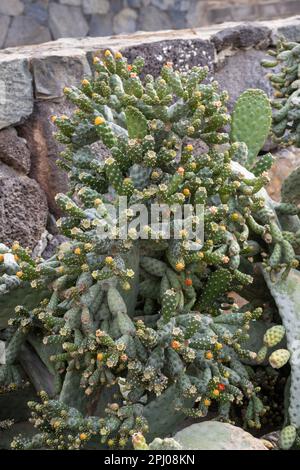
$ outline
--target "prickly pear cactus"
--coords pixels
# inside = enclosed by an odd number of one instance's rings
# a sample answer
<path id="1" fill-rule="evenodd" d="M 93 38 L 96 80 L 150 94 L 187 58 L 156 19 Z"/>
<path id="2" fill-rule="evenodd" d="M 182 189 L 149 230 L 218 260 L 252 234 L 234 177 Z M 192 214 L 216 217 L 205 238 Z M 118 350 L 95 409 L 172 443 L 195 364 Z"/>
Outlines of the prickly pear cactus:
<path id="1" fill-rule="evenodd" d="M 271 102 L 273 109 L 273 132 L 280 142 L 286 145 L 293 145 L 300 146 L 300 134 L 299 130 L 300 118 L 300 78 L 299 74 L 300 54 L 299 55 L 300 47 L 299 43 L 282 40 L 278 41 L 276 50 L 269 50 L 270 59 L 264 60 L 262 63 L 263 66 L 272 68 L 277 67 L 278 70 L 267 75 L 274 89 L 274 97 Z"/>
<path id="2" fill-rule="evenodd" d="M 49 285 L 49 293 L 34 305 L 16 306 L 6 336 L 8 363 L 0 367 L 0 385 L 3 390 L 16 382 L 21 346 L 36 335 L 55 352 L 42 360 L 55 376 L 56 396 L 50 399 L 45 392 L 40 393 L 40 402 L 30 402 L 32 421 L 40 431 L 32 440 L 16 437 L 11 445 L 17 449 L 41 448 L 74 449 L 95 445 L 121 449 L 132 445 L 132 435 L 138 435 L 135 445 L 144 446 L 142 436 L 166 437 L 187 417 L 197 418 L 207 416 L 212 404 L 217 410 L 217 419 L 230 421 L 233 408 L 243 406 L 244 425 L 259 428 L 266 409 L 259 395 L 260 388 L 252 383 L 252 370 L 243 362 L 256 360 L 257 353 L 245 347 L 250 325 L 263 315 L 256 289 L 251 291 L 255 263 L 260 262 L 274 275 L 282 271 L 287 275 L 296 263 L 292 234 L 283 234 L 275 211 L 263 188 L 269 180 L 264 173 L 253 175 L 232 159 L 238 154 L 248 153 L 245 141 L 231 143 L 225 127 L 231 121 L 226 107 L 227 93 L 219 91 L 217 82 L 203 83 L 209 69 L 197 66 L 184 73 L 177 72 L 170 63 L 164 65 L 157 80 L 148 74 L 143 81 L 139 77 L 144 61 L 139 57 L 130 65 L 121 53 L 108 51 L 94 59 L 95 75 L 90 79 L 83 79 L 80 87 L 65 87 L 64 94 L 77 108 L 71 116 L 52 116 L 57 128 L 56 138 L 66 146 L 58 164 L 67 171 L 70 181 L 70 193 L 57 195 L 56 202 L 65 215 L 56 224 L 68 239 L 49 260 L 33 259 L 30 252 L 17 243 L 1 251 L 1 286 L 12 275 L 18 282 L 29 283 L 34 292 Z M 188 204 L 194 209 L 199 205 L 204 206 L 204 236 L 191 241 L 183 228 L 178 239 L 173 235 L 177 225 L 174 207 L 183 207 Z M 164 238 L 157 227 L 147 223 L 140 232 L 134 217 L 136 204 L 163 204 L 169 208 L 171 235 Z M 244 135 L 253 159 L 262 140 L 261 127 L 266 132 L 269 115 L 266 105 L 259 130 L 249 122 L 250 135 Z M 92 144 L 100 140 L 108 149 L 109 156 L 103 161 Z M 240 308 L 228 294 L 233 291 L 242 293 L 249 302 Z M 195 150 L 199 138 L 208 147 L 205 153 Z M 263 102 L 261 94 L 255 91 L 250 94 Z M 8 254 L 13 263 L 12 268 L 6 260 Z"/>
<path id="3" fill-rule="evenodd" d="M 232 115 L 231 130 L 231 142 L 242 142 L 247 145 L 248 154 L 244 162 L 240 160 L 240 163 L 246 163 L 251 168 L 254 164 L 258 154 L 262 148 L 270 132 L 272 117 L 271 105 L 267 96 L 262 90 L 256 89 L 249 89 L 242 93 L 236 102 Z M 257 172 L 261 170 L 266 171 L 272 163 L 272 157 L 269 153 L 268 156 L 258 160 Z"/>
<path id="4" fill-rule="evenodd" d="M 299 429 L 300 425 L 300 410 L 299 399 L 300 369 L 299 365 L 300 357 L 300 291 L 299 287 L 300 279 L 300 273 L 296 270 L 292 270 L 286 280 L 277 279 L 277 282 L 272 282 L 267 274 L 265 274 L 265 279 L 276 303 L 286 331 L 287 342 L 289 353 L 285 352 L 274 358 L 276 367 L 278 362 L 288 360 L 290 353 L 291 377 L 291 381 L 289 397 L 289 407 L 288 411 L 290 423 Z"/>

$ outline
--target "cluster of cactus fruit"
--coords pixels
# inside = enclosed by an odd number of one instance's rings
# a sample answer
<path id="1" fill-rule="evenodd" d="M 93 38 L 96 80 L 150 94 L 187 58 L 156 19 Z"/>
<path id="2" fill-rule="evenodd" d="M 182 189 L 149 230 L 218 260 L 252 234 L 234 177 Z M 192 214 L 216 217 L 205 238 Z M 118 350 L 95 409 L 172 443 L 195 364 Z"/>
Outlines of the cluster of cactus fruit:
<path id="1" fill-rule="evenodd" d="M 37 349 L 39 340 L 43 348 L 43 360 L 53 377 L 55 392 L 53 396 L 41 391 L 39 401 L 29 403 L 32 414 L 31 422 L 41 431 L 32 439 L 16 436 L 11 447 L 18 449 L 43 448 L 76 449 L 93 445 L 115 448 L 136 447 L 147 448 L 144 435 L 158 436 L 162 434 L 162 417 L 167 421 L 166 410 L 170 403 L 178 419 L 206 416 L 211 406 L 217 408 L 218 419 L 230 421 L 232 406 L 242 409 L 244 426 L 259 428 L 266 408 L 260 398 L 260 387 L 253 384 L 250 362 L 260 364 L 265 360 L 269 348 L 279 344 L 285 333 L 284 327 L 278 324 L 266 332 L 263 345 L 257 353 L 243 346 L 248 339 L 251 324 L 264 315 L 251 290 L 253 264 L 262 261 L 267 272 L 285 277 L 298 263 L 294 248 L 300 245 L 300 237 L 292 231 L 280 229 L 279 215 L 295 215 L 294 205 L 283 203 L 274 208 L 269 206 L 262 192 L 268 178 L 265 172 L 272 162 L 272 156 L 257 156 L 269 132 L 271 111 L 264 94 L 256 89 L 242 95 L 231 118 L 226 109 L 227 93 L 219 90 L 217 82 L 207 82 L 208 68 L 194 67 L 184 74 L 174 70 L 171 62 L 164 65 L 157 79 L 147 74 L 143 82 L 139 77 L 144 61 L 139 57 L 129 64 L 122 54 L 106 50 L 102 58 L 94 57 L 94 78 L 84 79 L 80 87 L 64 88 L 65 96 L 76 108 L 71 116 L 54 116 L 52 120 L 58 128 L 56 138 L 66 146 L 58 164 L 69 173 L 70 189 L 67 194 L 57 194 L 56 202 L 64 214 L 57 223 L 61 233 L 69 238 L 50 259 L 35 258 L 17 242 L 10 248 L 0 244 L 0 295 L 14 298 L 19 291 L 26 290 L 22 306 L 18 305 L 6 331 L 6 363 L 0 367 L 0 387 L 3 392 L 22 385 L 24 380 L 17 358 L 23 345 L 27 340 Z M 195 239 L 192 251 L 185 229 L 180 231 L 181 239 L 167 238 L 147 224 L 141 237 L 134 222 L 135 204 L 183 205 L 204 205 L 204 240 Z M 281 348 L 271 353 L 269 362 L 273 368 L 280 368 L 289 361 L 289 351 Z M 233 290 L 249 301 L 240 308 L 230 294 Z M 102 159 L 96 144 L 99 140 L 106 148 L 108 156 Z M 127 198 L 127 210 L 118 214 L 120 199 Z M 107 209 L 108 204 L 115 207 L 119 225 Z M 128 238 L 120 237 L 124 224 L 129 225 Z M 173 231 L 177 222 L 170 208 L 170 224 Z M 245 109 L 254 113 L 250 121 L 244 117 Z M 172 433 L 172 427 L 165 423 L 165 435 Z M 254 172 L 246 174 L 241 164 Z M 231 124 L 231 134 L 225 131 Z M 203 145 L 197 150 L 199 140 Z"/>

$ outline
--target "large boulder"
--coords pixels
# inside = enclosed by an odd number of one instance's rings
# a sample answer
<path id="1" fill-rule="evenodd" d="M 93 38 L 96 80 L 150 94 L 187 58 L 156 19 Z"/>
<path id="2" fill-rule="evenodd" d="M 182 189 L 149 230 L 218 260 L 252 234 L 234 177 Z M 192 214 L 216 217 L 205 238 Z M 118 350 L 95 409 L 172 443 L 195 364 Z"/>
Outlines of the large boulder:
<path id="1" fill-rule="evenodd" d="M 51 36 L 48 28 L 38 23 L 33 17 L 21 16 L 14 17 L 10 26 L 7 37 L 5 43 L 5 47 L 11 47 L 24 45 L 31 44 L 39 44 L 44 42 L 51 41 Z"/>
<path id="2" fill-rule="evenodd" d="M 227 423 L 225 423 L 214 421 L 204 421 L 204 422 L 191 425 L 175 434 L 174 439 L 176 441 L 181 445 L 184 450 L 267 450 L 262 441 L 254 437 L 249 433 L 240 428 Z"/>
<path id="3" fill-rule="evenodd" d="M 23 246 L 33 248 L 37 243 L 45 229 L 47 219 L 48 209 L 45 195 L 37 182 L 24 175 L 13 174 L 4 166 L 5 170 L 0 171 L 0 240 L 8 245 L 18 240 Z"/>
<path id="4" fill-rule="evenodd" d="M 0 129 L 4 128 L 17 123 L 31 114 L 33 107 L 33 101 L 32 78 L 29 68 L 29 63 L 27 59 L 22 59 L 19 57 L 9 55 L 1 58 L 0 77 Z"/>
<path id="5" fill-rule="evenodd" d="M 51 121 L 51 115 L 58 115 L 63 114 L 70 115 L 72 108 L 67 102 L 46 102 L 42 101 L 36 103 L 34 112 L 24 125 L 19 128 L 19 134 L 26 139 L 31 155 L 31 167 L 30 176 L 39 183 L 39 185 L 43 190 L 47 197 L 48 205 L 51 213 L 58 216 L 61 214 L 54 200 L 56 194 L 60 192 L 66 192 L 68 189 L 68 180 L 66 174 L 57 167 L 56 163 L 59 153 L 64 147 L 55 140 L 53 134 L 57 129 Z"/>
<path id="6" fill-rule="evenodd" d="M 25 141 L 17 135 L 17 131 L 13 128 L 8 128 L 0 131 L 0 160 L 6 164 L 23 173 L 28 174 L 30 169 L 30 153 Z"/>

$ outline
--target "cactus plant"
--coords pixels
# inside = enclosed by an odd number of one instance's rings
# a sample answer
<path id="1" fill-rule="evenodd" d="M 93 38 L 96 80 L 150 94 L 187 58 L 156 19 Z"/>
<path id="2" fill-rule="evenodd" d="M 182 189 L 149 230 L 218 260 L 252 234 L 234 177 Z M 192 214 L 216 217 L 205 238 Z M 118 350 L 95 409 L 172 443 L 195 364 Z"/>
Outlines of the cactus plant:
<path id="1" fill-rule="evenodd" d="M 16 307 L 14 316 L 9 322 L 8 363 L 0 368 L 0 386 L 4 389 L 14 381 L 22 343 L 39 336 L 52 353 L 44 362 L 54 375 L 56 393 L 53 398 L 41 391 L 39 401 L 30 403 L 32 421 L 40 431 L 32 440 L 16 436 L 12 444 L 15 449 L 44 448 L 75 449 L 101 442 L 102 446 L 123 448 L 132 444 L 131 436 L 136 434 L 135 446 L 144 446 L 143 434 L 153 437 L 168 435 L 186 417 L 205 417 L 213 401 L 218 407 L 218 419 L 230 420 L 231 408 L 243 404 L 245 426 L 260 428 L 260 418 L 266 410 L 251 379 L 251 370 L 243 362 L 256 359 L 256 353 L 244 347 L 250 324 L 262 316 L 262 309 L 253 303 L 253 292 L 247 291 L 253 280 L 253 263 L 263 261 L 267 272 L 288 272 L 297 264 L 288 232 L 284 238 L 274 209 L 265 196 L 263 187 L 268 180 L 264 173 L 254 176 L 232 159 L 237 152 L 248 152 L 245 143 L 232 142 L 224 128 L 230 121 L 226 106 L 227 93 L 218 91 L 218 83 L 203 84 L 208 68 L 196 67 L 181 74 L 168 62 L 157 79 L 148 74 L 143 82 L 139 77 L 143 64 L 141 57 L 129 64 L 119 51 L 114 55 L 108 49 L 101 58 L 94 58 L 95 77 L 82 80 L 81 87 L 65 87 L 64 94 L 77 108 L 72 115 L 51 118 L 58 128 L 56 138 L 66 146 L 58 164 L 67 171 L 70 181 L 70 193 L 57 195 L 56 202 L 65 215 L 57 221 L 59 229 L 68 239 L 49 260 L 33 259 L 30 252 L 16 243 L 11 248 L 1 247 L 2 272 L 1 283 L 6 286 L 12 277 L 21 289 L 30 285 L 33 295 L 46 285 L 50 288 L 41 302 Z M 133 223 L 134 207 L 138 202 L 148 206 L 155 203 L 169 205 L 204 204 L 204 240 L 196 239 L 193 251 L 185 231 L 181 231 L 181 239 L 164 239 L 154 227 L 146 225 L 146 237 L 139 237 Z M 228 295 L 230 291 L 241 292 L 250 303 L 240 309 Z M 111 154 L 103 161 L 91 145 L 100 140 Z M 206 154 L 195 151 L 192 142 L 199 139 L 207 144 Z M 128 209 L 117 214 L 120 202 L 125 196 Z M 127 238 L 120 236 L 126 223 L 129 227 Z M 253 144 L 250 150 L 252 160 L 259 149 Z M 176 228 L 175 219 L 171 217 L 171 229 Z M 108 204 L 116 210 L 115 214 L 108 211 Z M 269 117 L 266 106 L 265 131 Z M 121 221 L 118 226 L 114 222 L 118 215 Z M 167 405 L 173 410 L 166 414 Z"/>
<path id="2" fill-rule="evenodd" d="M 272 118 L 272 114 L 270 102 L 267 96 L 262 90 L 256 89 L 249 89 L 242 93 L 237 100 L 233 109 L 231 125 L 231 141 L 236 143 L 237 150 L 233 158 L 240 163 L 245 165 L 254 172 L 257 176 L 270 168 L 273 162 L 273 158 L 270 153 L 266 154 L 261 157 L 257 158 L 259 152 L 262 148 L 270 132 Z M 246 147 L 241 147 L 242 142 Z"/>

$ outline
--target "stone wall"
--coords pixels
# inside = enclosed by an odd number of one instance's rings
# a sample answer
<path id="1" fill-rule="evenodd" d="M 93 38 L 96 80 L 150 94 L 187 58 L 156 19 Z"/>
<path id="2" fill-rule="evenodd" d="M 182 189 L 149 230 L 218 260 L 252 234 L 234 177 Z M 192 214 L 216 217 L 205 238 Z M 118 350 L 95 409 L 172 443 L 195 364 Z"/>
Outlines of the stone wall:
<path id="1" fill-rule="evenodd" d="M 91 63 L 93 54 L 107 49 L 120 50 L 130 59 L 142 54 L 146 60 L 146 71 L 155 75 L 166 61 L 173 61 L 176 68 L 185 69 L 196 64 L 208 65 L 211 73 L 219 82 L 222 88 L 228 89 L 231 97 L 230 105 L 245 88 L 261 88 L 271 93 L 265 70 L 260 65 L 261 59 L 265 56 L 267 48 L 273 47 L 278 36 L 285 35 L 288 39 L 300 41 L 300 16 L 283 20 L 255 23 L 231 23 L 205 28 L 153 33 L 143 33 L 107 38 L 65 39 L 37 46 L 26 46 L 0 51 L 0 242 L 10 243 L 18 239 L 23 245 L 33 247 L 39 242 L 40 253 L 47 244 L 47 228 L 52 245 L 58 241 L 53 218 L 59 215 L 53 196 L 58 192 L 66 191 L 68 182 L 65 175 L 56 167 L 55 163 L 60 147 L 51 135 L 55 129 L 49 117 L 54 114 L 67 114 L 71 112 L 70 105 L 63 99 L 62 90 L 65 85 L 77 84 L 80 79 L 91 74 Z M 282 156 L 281 161 L 286 161 L 287 156 Z M 99 152 L 105 151 L 100 147 Z"/>
<path id="2" fill-rule="evenodd" d="M 0 0 L 0 48 L 42 43 L 54 39 L 65 37 L 108 36 L 114 34 L 132 33 L 138 31 L 154 31 L 197 27 L 229 21 L 261 20 L 265 19 L 282 18 L 300 13 L 300 0 L 294 0 Z"/>

